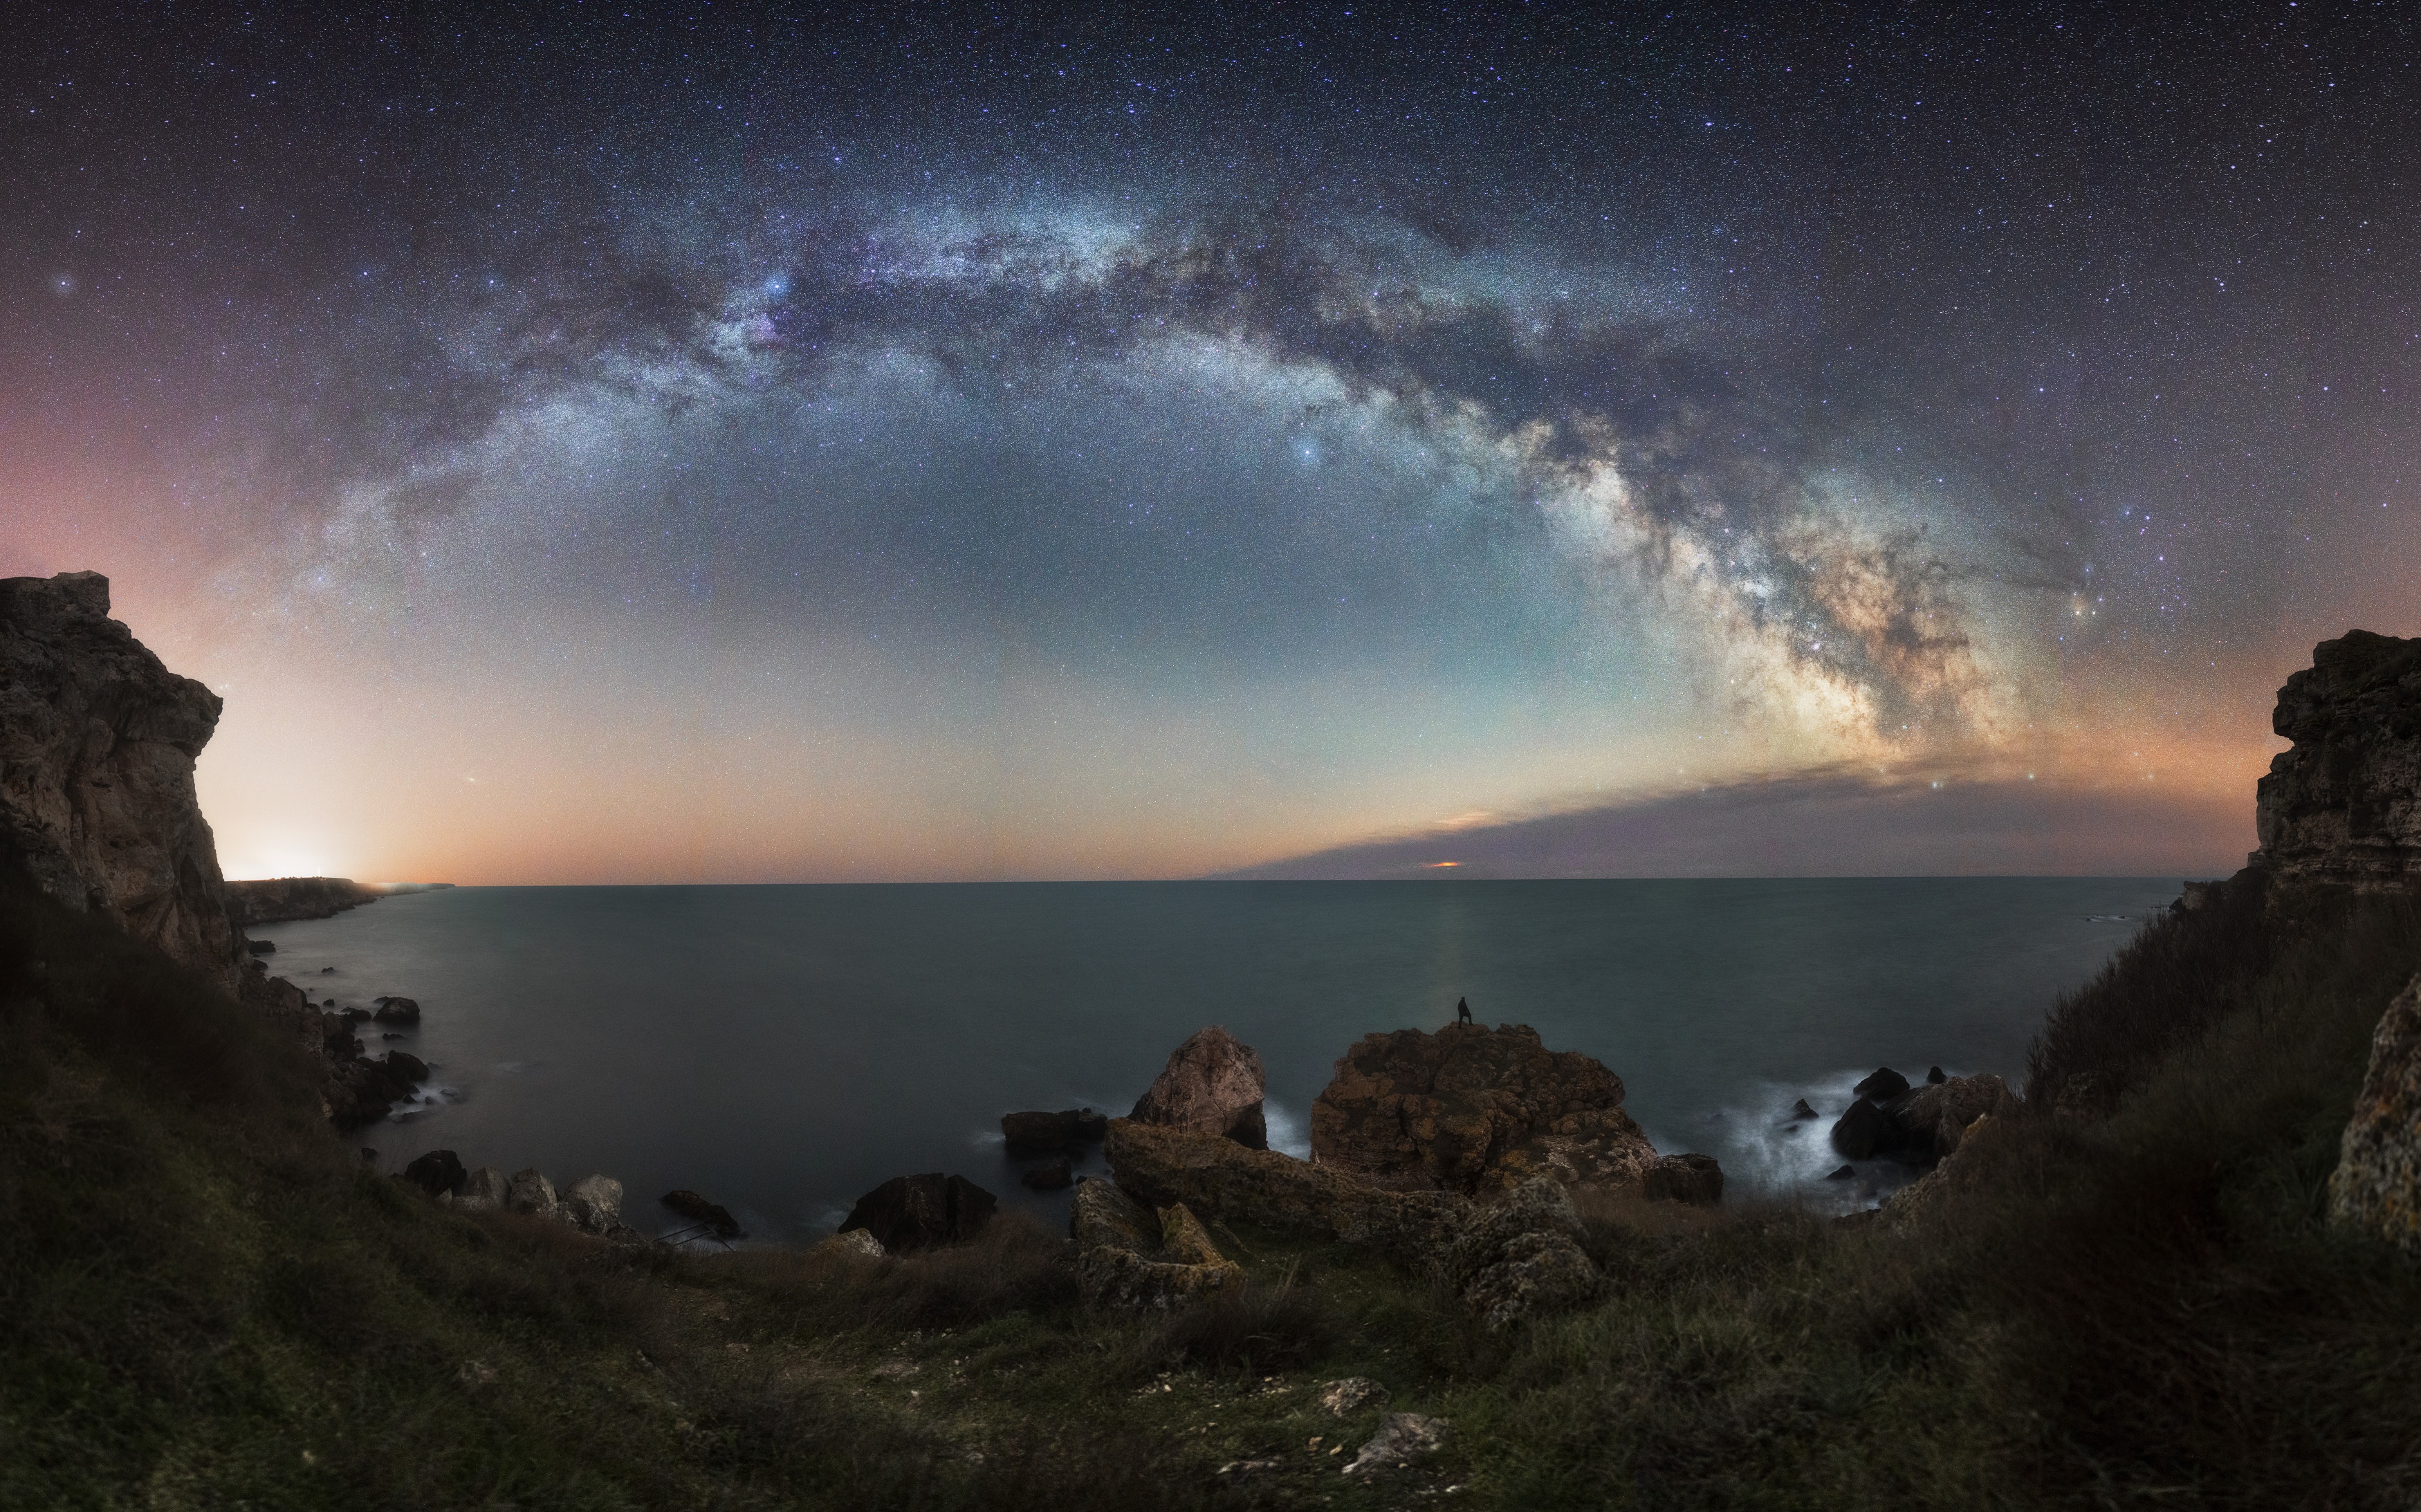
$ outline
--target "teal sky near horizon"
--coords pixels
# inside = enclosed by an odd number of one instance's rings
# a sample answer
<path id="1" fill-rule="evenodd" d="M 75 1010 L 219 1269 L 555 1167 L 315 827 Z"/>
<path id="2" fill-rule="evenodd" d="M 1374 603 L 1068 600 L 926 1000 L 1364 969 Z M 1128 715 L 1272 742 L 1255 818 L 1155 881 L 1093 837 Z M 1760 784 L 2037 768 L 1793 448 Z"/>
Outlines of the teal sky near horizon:
<path id="1" fill-rule="evenodd" d="M 1773 16 L 1769 8 L 1211 8 L 1066 21 L 943 6 L 888 21 L 423 6 L 378 18 L 101 5 L 34 10 L 1 73 L 0 188 L 0 573 L 100 569 L 146 643 L 228 700 L 200 780 L 228 873 L 530 882 L 1193 876 L 1320 855 L 1367 874 L 1634 875 L 2220 871 L 2242 858 L 2276 684 L 2346 628 L 2415 632 L 2416 190 L 2413 23 L 2393 10 L 2333 5 Z"/>

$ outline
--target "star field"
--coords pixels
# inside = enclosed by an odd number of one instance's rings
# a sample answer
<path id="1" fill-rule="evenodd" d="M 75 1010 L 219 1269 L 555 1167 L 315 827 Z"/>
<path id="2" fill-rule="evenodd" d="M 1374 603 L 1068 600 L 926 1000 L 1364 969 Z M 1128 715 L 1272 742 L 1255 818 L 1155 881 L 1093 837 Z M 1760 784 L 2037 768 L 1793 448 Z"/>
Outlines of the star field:
<path id="1" fill-rule="evenodd" d="M 2349 625 L 2412 633 L 2416 354 L 2413 25 L 2397 7 L 2288 3 L 2208 9 L 1990 7 L 1859 16 L 1712 7 L 1210 7 L 1116 18 L 937 6 L 903 19 L 753 9 L 414 7 L 320 16 L 83 6 L 32 12 L 5 72 L 0 242 L 0 570 L 106 570 L 123 618 L 230 704 L 201 776 L 231 869 L 533 881 L 1194 875 L 1407 834 L 1448 858 L 1471 833 L 1698 794 L 1817 783 L 1829 816 L 1784 869 L 2222 869 L 2243 849 L 2277 681 Z M 1890 796 L 1886 861 L 1843 786 Z M 1595 854 L 1501 866 L 1621 872 L 1621 855 Z M 1962 793 L 2037 828 L 1983 834 Z"/>

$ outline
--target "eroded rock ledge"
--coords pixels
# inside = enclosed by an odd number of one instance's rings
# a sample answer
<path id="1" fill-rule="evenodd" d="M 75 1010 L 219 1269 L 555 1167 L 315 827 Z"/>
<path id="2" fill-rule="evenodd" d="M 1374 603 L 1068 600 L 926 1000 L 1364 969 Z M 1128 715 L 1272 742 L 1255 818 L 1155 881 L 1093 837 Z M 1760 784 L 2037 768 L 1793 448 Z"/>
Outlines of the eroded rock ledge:
<path id="1" fill-rule="evenodd" d="M 2280 692 L 2273 719 L 2273 730 L 2295 744 L 2276 756 L 2257 788 L 2257 826 L 2261 847 L 2251 859 L 2277 882 L 2335 884 L 2373 891 L 2421 885 L 2421 642 L 2355 631 L 2315 647 L 2313 666 L 2291 675 Z"/>

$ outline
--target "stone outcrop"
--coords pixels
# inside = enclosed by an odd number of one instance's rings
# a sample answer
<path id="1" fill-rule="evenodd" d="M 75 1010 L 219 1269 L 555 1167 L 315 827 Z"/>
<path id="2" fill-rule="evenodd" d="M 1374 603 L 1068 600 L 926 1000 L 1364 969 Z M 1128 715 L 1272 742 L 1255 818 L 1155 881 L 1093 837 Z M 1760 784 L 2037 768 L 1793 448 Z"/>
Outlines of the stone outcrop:
<path id="1" fill-rule="evenodd" d="M 107 579 L 90 571 L 0 580 L 0 850 L 13 850 L 41 889 L 72 908 L 102 913 L 176 959 L 230 989 L 240 985 L 241 941 L 227 912 L 212 836 L 195 798 L 194 763 L 215 728 L 223 702 L 201 683 L 171 674 L 122 624 L 110 618 Z"/>
<path id="2" fill-rule="evenodd" d="M 1088 1108 L 1054 1112 L 1019 1112 L 1004 1115 L 1001 1123 L 1006 1148 L 1012 1155 L 1056 1154 L 1088 1143 L 1098 1143 L 1105 1136 L 1107 1117 Z"/>
<path id="3" fill-rule="evenodd" d="M 226 881 L 225 885 L 229 913 L 239 929 L 288 921 L 325 918 L 382 897 L 382 891 L 345 879 L 315 877 Z"/>
<path id="4" fill-rule="evenodd" d="M 1214 1024 L 1196 1033 L 1171 1053 L 1168 1064 L 1128 1115 L 1132 1121 L 1225 1136 L 1253 1149 L 1267 1147 L 1264 1110 L 1265 1074 L 1258 1053 L 1238 1040 L 1223 1027 Z"/>
<path id="5" fill-rule="evenodd" d="M 454 1194 L 454 1206 L 459 1209 L 472 1211 L 494 1210 L 504 1206 L 511 1191 L 511 1179 L 498 1169 L 491 1166 L 483 1166 L 472 1172 Z"/>
<path id="6" fill-rule="evenodd" d="M 1547 1177 L 1536 1177 L 1492 1203 L 1473 1208 L 1439 1259 L 1438 1270 L 1445 1280 L 1491 1329 L 1501 1331 L 1537 1316 L 1576 1308 L 1597 1297 L 1603 1280 L 1581 1245 L 1583 1227 L 1566 1187 Z"/>
<path id="7" fill-rule="evenodd" d="M 2421 885 L 2421 638 L 2402 639 L 2356 631 L 2315 647 L 2312 667 L 2293 673 L 2280 691 L 2273 720 L 2273 731 L 2294 744 L 2275 757 L 2257 787 L 2257 828 L 2261 848 L 2251 858 L 2277 882 L 2347 885 L 2367 891 Z"/>
<path id="8" fill-rule="evenodd" d="M 459 1193 L 467 1182 L 469 1175 L 453 1150 L 434 1150 L 417 1157 L 407 1165 L 403 1174 L 405 1179 L 420 1187 L 432 1196 L 444 1193 Z"/>
<path id="9" fill-rule="evenodd" d="M 2417 977 L 2389 1006 L 2374 1032 L 2369 1066 L 2341 1141 L 2340 1160 L 2328 1183 L 2328 1210 L 2333 1223 L 2382 1237 L 2421 1260 L 2421 977 Z"/>
<path id="10" fill-rule="evenodd" d="M 1468 1200 L 1453 1192 L 1382 1189 L 1335 1170 L 1272 1151 L 1249 1149 L 1225 1137 L 1118 1119 L 1110 1122 L 1104 1151 L 1120 1190 L 1158 1207 L 1182 1204 L 1197 1214 L 1289 1231 L 1316 1234 L 1367 1246 L 1415 1267 L 1431 1264 L 1459 1231 L 1471 1208 Z"/>
<path id="11" fill-rule="evenodd" d="M 1410 1463 L 1432 1454 L 1443 1445 L 1449 1425 L 1447 1420 L 1415 1413 L 1389 1413 L 1377 1433 L 1362 1446 L 1341 1473 L 1346 1475 L 1362 1475 Z"/>
<path id="12" fill-rule="evenodd" d="M 1986 1115 L 2007 1115 L 2018 1101 L 1999 1076 L 1946 1077 L 1913 1087 L 1898 1073 L 1884 1067 L 1859 1083 L 1859 1096 L 1836 1122 L 1829 1136 L 1835 1148 L 1851 1161 L 1883 1157 L 1916 1165 L 1929 1165 L 1955 1151 L 1966 1127 Z"/>
<path id="13" fill-rule="evenodd" d="M 601 1175 L 592 1175 L 575 1181 L 559 1194 L 558 1212 L 586 1232 L 601 1236 L 610 1235 L 622 1227 L 619 1210 L 623 1195 L 623 1185 L 617 1179 Z"/>
<path id="14" fill-rule="evenodd" d="M 1625 1091 L 1618 1076 L 1585 1053 L 1547 1051 L 1535 1030 L 1523 1025 L 1485 1026 L 1455 1024 L 1431 1034 L 1413 1029 L 1366 1036 L 1336 1062 L 1333 1080 L 1314 1103 L 1311 1123 L 1313 1161 L 1382 1187 L 1473 1193 L 1509 1189 L 1538 1175 L 1570 1185 L 1636 1189 L 1657 1156 L 1621 1105 Z"/>
<path id="15" fill-rule="evenodd" d="M 1133 1200 L 1109 1182 L 1088 1178 L 1080 1184 L 1071 1207 L 1070 1234 L 1079 1246 L 1077 1271 L 1081 1294 L 1093 1304 L 1127 1310 L 1165 1309 L 1233 1290 L 1242 1284 L 1242 1269 L 1222 1254 L 1193 1212 L 1180 1203 L 1154 1210 Z"/>
<path id="16" fill-rule="evenodd" d="M 893 1255 L 971 1240 L 987 1226 L 998 1205 L 995 1196 L 961 1176 L 929 1173 L 893 1178 L 859 1198 L 840 1226 L 841 1232 L 865 1227 Z"/>

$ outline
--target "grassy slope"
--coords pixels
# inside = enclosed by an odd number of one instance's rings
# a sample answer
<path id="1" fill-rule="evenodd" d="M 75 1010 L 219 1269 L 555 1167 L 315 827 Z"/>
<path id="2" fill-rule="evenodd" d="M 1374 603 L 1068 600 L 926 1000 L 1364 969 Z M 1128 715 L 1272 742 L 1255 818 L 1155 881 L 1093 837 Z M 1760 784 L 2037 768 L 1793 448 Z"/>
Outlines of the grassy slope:
<path id="1" fill-rule="evenodd" d="M 2421 958 L 2409 906 L 2328 904 L 2284 915 L 2254 906 L 2166 921 L 2057 1015 L 2032 1072 L 2045 1088 L 2086 1068 L 2116 1114 L 2097 1123 L 2026 1120 L 1974 1151 L 1988 1198 L 1949 1204 L 1922 1230 L 1830 1224 L 1780 1208 L 1698 1212 L 1605 1203 L 1590 1213 L 1593 1247 L 1614 1280 L 1600 1308 L 1493 1340 L 1420 1282 L 1350 1252 L 1247 1232 L 1222 1235 L 1253 1278 L 1245 1297 L 1169 1320 L 1100 1317 L 1077 1304 L 1061 1239 L 1009 1222 L 969 1251 L 874 1266 L 796 1253 L 693 1259 L 606 1249 L 551 1224 L 449 1214 L 371 1175 L 316 1124 L 304 1065 L 258 1038 L 242 1013 L 126 943 L 11 887 L 0 893 L 0 1505 L 1092 1507 L 1311 1504 L 1466 1506 L 2410 1505 L 2421 1488 L 2421 1282 L 2405 1263 L 2322 1228 L 2319 1199 L 2377 1012 Z M 1372 1375 L 1406 1408 L 1450 1417 L 1457 1435 L 1434 1464 L 1366 1487 L 1336 1473 L 1379 1417 L 1326 1418 L 1311 1399 L 1324 1378 Z M 1222 1480 L 1216 1468 L 1244 1457 L 1277 1468 Z"/>

